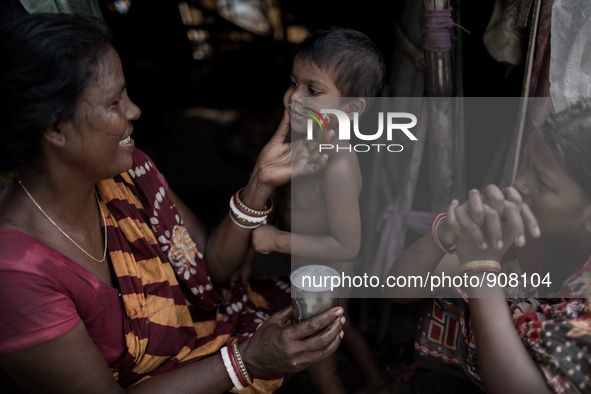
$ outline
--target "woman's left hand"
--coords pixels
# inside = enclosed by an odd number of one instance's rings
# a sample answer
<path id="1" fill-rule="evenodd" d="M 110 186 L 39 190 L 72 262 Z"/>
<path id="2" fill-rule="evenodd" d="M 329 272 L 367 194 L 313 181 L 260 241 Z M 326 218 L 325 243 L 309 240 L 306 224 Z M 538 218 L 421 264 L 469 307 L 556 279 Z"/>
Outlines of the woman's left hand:
<path id="1" fill-rule="evenodd" d="M 325 143 L 325 141 L 309 141 L 301 139 L 291 143 L 286 143 L 285 140 L 291 129 L 289 113 L 285 111 L 279 127 L 266 146 L 262 149 L 254 169 L 253 174 L 261 185 L 271 190 L 290 181 L 294 177 L 313 174 L 322 171 L 326 166 L 328 162 L 328 154 L 319 155 L 318 148 L 319 143 Z M 330 131 L 322 135 L 322 137 L 331 142 L 335 132 Z"/>

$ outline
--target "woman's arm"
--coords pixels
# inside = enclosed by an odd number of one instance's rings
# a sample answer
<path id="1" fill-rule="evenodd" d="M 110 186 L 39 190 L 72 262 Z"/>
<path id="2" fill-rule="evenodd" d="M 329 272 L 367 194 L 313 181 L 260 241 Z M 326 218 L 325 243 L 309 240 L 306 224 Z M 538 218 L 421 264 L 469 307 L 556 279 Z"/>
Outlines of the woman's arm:
<path id="1" fill-rule="evenodd" d="M 396 277 L 403 276 L 407 278 L 410 276 L 420 276 L 426 279 L 428 272 L 432 275 L 437 275 L 442 272 L 449 276 L 457 274 L 459 263 L 456 254 L 446 254 L 437 247 L 433 241 L 429 232 L 402 253 L 396 260 L 388 273 L 389 276 Z M 386 287 L 386 297 L 397 303 L 402 304 L 410 303 L 430 296 L 430 283 L 425 287 Z M 443 227 L 443 223 L 439 228 Z"/>
<path id="2" fill-rule="evenodd" d="M 530 356 L 518 335 L 507 305 L 503 290 L 497 286 L 495 288 L 473 289 L 469 289 L 468 293 L 470 300 L 469 304 L 476 346 L 478 353 L 478 360 L 487 392 L 493 394 L 539 394 L 552 393 L 539 369 Z"/>
<path id="3" fill-rule="evenodd" d="M 93 394 L 152 393 L 205 393 L 218 394 L 231 388 L 233 385 L 225 369 L 220 354 L 167 374 L 149 379 L 136 386 L 124 389 L 117 384 L 105 360 L 89 336 L 82 321 L 76 328 L 66 334 L 55 339 L 32 347 L 10 353 L 0 357 L 0 366 L 28 393 Z"/>
<path id="4" fill-rule="evenodd" d="M 486 214 L 484 203 L 486 201 L 501 210 L 505 200 L 503 193 L 492 185 L 486 188 L 483 196 L 476 188 L 470 191 L 467 201 L 460 207 L 456 199 L 448 206 L 448 211 L 453 208 L 456 214 L 457 224 L 476 248 L 483 251 L 490 250 L 497 251 L 503 247 L 498 245 L 502 237 L 500 227 L 485 221 Z M 456 255 L 446 254 L 436 246 L 429 232 L 399 256 L 389 272 L 390 277 L 419 275 L 425 278 L 428 272 L 436 275 L 443 273 L 450 276 L 457 274 L 459 265 L 459 261 Z M 408 303 L 428 296 L 431 288 L 397 288 L 393 287 L 387 289 L 386 294 L 394 301 L 400 303 Z M 444 245 L 448 247 L 456 244 L 456 235 L 449 225 L 448 220 L 443 220 L 437 229 L 437 236 Z M 512 201 L 517 198 L 511 190 L 506 193 Z M 524 219 L 530 224 L 529 216 Z M 489 240 L 485 239 L 485 234 L 489 235 Z M 519 212 L 521 212 L 521 205 L 519 201 Z M 489 209 L 488 215 L 494 215 Z"/>
<path id="5" fill-rule="evenodd" d="M 541 372 L 528 353 L 519 336 L 512 320 L 503 289 L 497 285 L 489 288 L 487 283 L 481 287 L 468 287 L 469 304 L 478 358 L 487 392 L 503 394 L 520 393 L 551 393 Z M 535 219 L 526 205 L 509 190 L 504 196 L 497 187 L 488 187 L 485 200 L 496 208 L 486 205 L 480 197 L 473 196 L 473 206 L 479 205 L 482 210 L 484 221 L 480 221 L 479 230 L 488 236 L 488 243 L 503 247 L 484 249 L 476 242 L 468 230 L 461 224 L 465 219 L 466 207 L 451 203 L 447 213 L 448 226 L 455 234 L 458 257 L 462 265 L 474 260 L 490 260 L 499 262 L 513 240 L 520 240 L 526 228 L 535 236 L 539 236 Z M 482 272 L 473 274 L 481 277 Z"/>
<path id="6" fill-rule="evenodd" d="M 0 367 L 10 375 L 27 393 L 58 394 L 120 394 L 127 393 L 150 394 L 217 394 L 229 390 L 233 385 L 227 373 L 220 354 L 216 354 L 188 366 L 147 379 L 136 385 L 125 389 L 119 386 L 105 360 L 89 336 L 84 324 L 80 323 L 76 328 L 66 334 L 47 342 L 0 356 Z M 293 314 L 290 307 L 271 316 L 249 340 L 240 345 L 240 351 L 251 378 L 258 377 L 270 372 L 298 372 L 332 354 L 340 343 L 344 321 L 342 308 L 334 308 L 305 322 L 297 324 L 286 324 Z"/>
<path id="7" fill-rule="evenodd" d="M 300 140 L 293 143 L 286 143 L 285 139 L 290 130 L 290 118 L 286 111 L 280 125 L 276 132 L 261 152 L 252 173 L 250 180 L 240 194 L 240 198 L 245 205 L 256 210 L 262 210 L 275 188 L 280 185 L 289 182 L 294 177 L 313 174 L 322 171 L 327 164 L 328 156 L 319 154 L 313 150 L 314 143 L 305 144 Z M 205 256 L 212 282 L 218 284 L 227 282 L 233 272 L 237 269 L 249 248 L 252 229 L 245 229 L 235 225 L 227 215 L 217 229 L 208 238 L 203 226 L 189 208 L 171 193 L 174 202 L 181 215 L 189 233 Z M 247 226 L 253 224 L 244 222 Z"/>
<path id="8" fill-rule="evenodd" d="M 331 163 L 322 174 L 320 180 L 326 213 L 326 222 L 320 225 L 322 232 L 326 227 L 329 234 L 319 235 L 309 235 L 279 230 L 273 226 L 264 226 L 254 232 L 253 237 L 253 244 L 259 253 L 277 252 L 319 261 L 333 261 L 340 262 L 351 261 L 357 256 L 360 246 L 360 231 L 361 225 L 358 199 L 361 188 L 361 178 L 358 163 L 356 157 L 345 153 L 332 158 Z M 292 217 L 292 230 L 297 219 Z M 296 186 L 292 185 L 292 194 Z M 323 221 L 320 217 L 317 221 Z"/>

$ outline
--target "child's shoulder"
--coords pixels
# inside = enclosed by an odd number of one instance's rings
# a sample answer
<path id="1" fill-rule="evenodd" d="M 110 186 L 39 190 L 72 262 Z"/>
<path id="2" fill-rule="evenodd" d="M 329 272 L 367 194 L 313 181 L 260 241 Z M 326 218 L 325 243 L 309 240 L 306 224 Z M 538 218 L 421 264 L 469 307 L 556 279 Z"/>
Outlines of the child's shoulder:
<path id="1" fill-rule="evenodd" d="M 322 178 L 325 180 L 329 178 L 347 178 L 351 180 L 361 180 L 361 174 L 357 155 L 353 150 L 349 151 L 349 146 L 345 149 L 340 149 L 337 153 L 335 144 L 335 150 L 329 154 L 329 160 L 326 168 L 322 173 Z"/>

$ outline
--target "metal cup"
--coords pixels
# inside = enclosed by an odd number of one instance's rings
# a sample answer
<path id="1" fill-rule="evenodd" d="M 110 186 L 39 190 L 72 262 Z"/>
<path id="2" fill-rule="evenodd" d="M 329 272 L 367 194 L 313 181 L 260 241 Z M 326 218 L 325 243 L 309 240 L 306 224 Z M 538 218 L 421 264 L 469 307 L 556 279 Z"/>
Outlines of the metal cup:
<path id="1" fill-rule="evenodd" d="M 331 292 L 331 282 L 329 278 L 326 282 L 325 277 L 340 276 L 338 271 L 326 266 L 320 265 L 309 265 L 301 267 L 293 272 L 290 277 L 292 302 L 294 319 L 298 322 L 302 322 L 327 310 L 338 305 L 339 297 L 339 288 L 334 288 Z"/>

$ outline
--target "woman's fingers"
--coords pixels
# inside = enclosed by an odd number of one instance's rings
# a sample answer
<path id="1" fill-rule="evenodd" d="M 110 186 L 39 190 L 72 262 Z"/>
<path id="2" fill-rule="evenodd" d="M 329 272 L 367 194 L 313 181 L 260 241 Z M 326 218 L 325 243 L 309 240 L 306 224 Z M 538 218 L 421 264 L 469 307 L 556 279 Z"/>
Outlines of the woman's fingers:
<path id="1" fill-rule="evenodd" d="M 293 306 L 289 306 L 272 315 L 264 324 L 268 323 L 270 324 L 274 322 L 278 324 L 280 326 L 285 326 L 287 322 L 293 318 Z"/>
<path id="2" fill-rule="evenodd" d="M 329 310 L 319 315 L 313 317 L 303 322 L 290 326 L 290 330 L 288 338 L 294 340 L 301 340 L 308 337 L 325 328 L 337 320 L 338 317 L 344 315 L 344 311 L 340 306 Z"/>
<path id="3" fill-rule="evenodd" d="M 518 208 L 520 211 L 523 201 L 523 200 L 520 194 L 515 188 L 510 186 L 502 190 L 505 199 L 515 204 Z"/>
<path id="4" fill-rule="evenodd" d="M 315 162 L 322 154 L 320 150 L 320 144 L 329 144 L 333 141 L 335 133 L 334 130 L 331 129 L 326 132 L 321 133 L 317 133 L 314 135 L 314 139 L 310 141 L 306 140 L 307 149 L 310 153 L 310 162 Z"/>
<path id="5" fill-rule="evenodd" d="M 480 191 L 476 189 L 472 189 L 469 193 L 468 199 L 467 204 L 468 202 L 468 208 L 469 214 L 471 218 L 478 226 L 482 226 L 484 223 L 484 218 L 485 216 L 483 204 L 481 196 Z"/>
<path id="6" fill-rule="evenodd" d="M 286 138 L 288 134 L 291 129 L 290 118 L 289 113 L 284 109 L 284 113 L 278 128 L 272 137 L 271 136 L 270 142 L 280 143 L 284 143 Z"/>
<path id="7" fill-rule="evenodd" d="M 505 232 L 508 234 L 513 234 L 515 244 L 520 247 L 525 245 L 525 232 L 524 225 L 519 208 L 514 204 L 512 202 L 506 201 L 504 211 L 503 218 L 506 224 Z"/>
<path id="8" fill-rule="evenodd" d="M 503 236 L 502 225 L 500 217 L 497 211 L 489 206 L 485 204 L 484 209 L 486 224 L 486 228 L 489 235 L 489 238 L 492 244 L 497 250 L 501 250 L 504 246 L 503 241 Z"/>
<path id="9" fill-rule="evenodd" d="M 484 235 L 479 225 L 474 222 L 466 210 L 465 204 L 454 210 L 455 219 L 462 228 L 462 232 L 467 232 L 469 235 L 476 243 L 483 250 L 487 248 L 487 243 Z M 483 217 L 484 215 L 484 210 L 481 206 L 482 212 Z M 484 224 L 484 218 L 480 221 Z M 461 234 L 456 233 L 456 237 Z"/>
<path id="10" fill-rule="evenodd" d="M 327 154 L 323 154 L 320 158 L 314 165 L 312 169 L 311 168 L 312 173 L 317 173 L 321 171 L 327 166 L 329 157 L 328 156 Z"/>
<path id="11" fill-rule="evenodd" d="M 540 237 L 541 233 L 537 220 L 532 212 L 530 208 L 527 204 L 523 203 L 521 207 L 521 214 L 528 232 L 535 238 Z"/>
<path id="12" fill-rule="evenodd" d="M 498 212 L 502 217 L 503 212 L 505 197 L 500 189 L 495 185 L 488 185 L 485 189 L 483 193 L 484 197 L 484 202 L 490 206 Z"/>
<path id="13" fill-rule="evenodd" d="M 303 341 L 302 344 L 306 347 L 306 351 L 301 354 L 293 361 L 299 365 L 309 365 L 323 360 L 336 351 L 344 335 L 342 328 L 343 324 L 341 319 L 336 320 L 324 331 L 320 334 L 314 336 Z"/>

